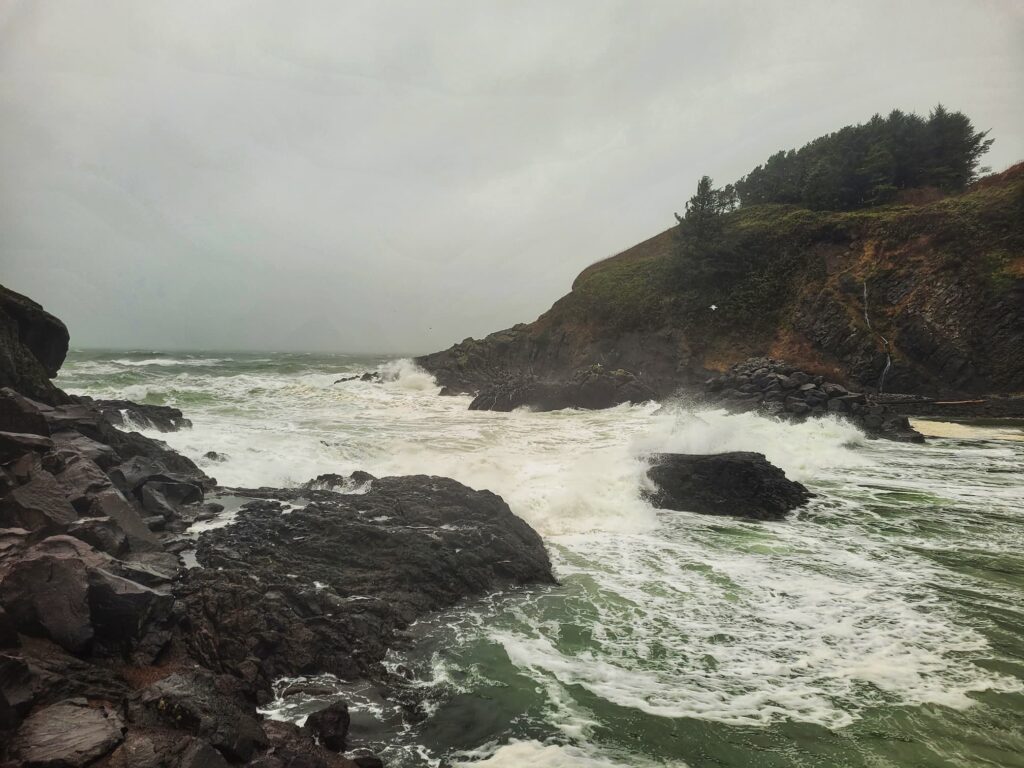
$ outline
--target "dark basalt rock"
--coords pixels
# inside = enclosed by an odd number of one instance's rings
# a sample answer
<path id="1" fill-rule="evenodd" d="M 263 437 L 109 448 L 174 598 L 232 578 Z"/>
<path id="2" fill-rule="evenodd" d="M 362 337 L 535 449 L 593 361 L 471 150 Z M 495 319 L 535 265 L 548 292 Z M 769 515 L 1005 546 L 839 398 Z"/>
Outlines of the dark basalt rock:
<path id="1" fill-rule="evenodd" d="M 238 675 L 261 687 L 278 676 L 328 671 L 348 680 L 374 673 L 395 633 L 425 613 L 449 606 L 460 599 L 528 583 L 552 583 L 550 564 L 540 537 L 497 496 L 487 491 L 476 491 L 448 478 L 416 476 L 374 479 L 367 493 L 347 494 L 309 488 L 278 490 L 274 501 L 256 500 L 245 505 L 232 526 L 203 533 L 195 555 L 204 568 L 191 570 L 176 595 L 187 613 L 187 642 L 193 655 L 208 667 Z M 303 501 L 307 505 L 282 516 L 280 501 Z M 266 496 L 271 489 L 235 493 Z"/>
<path id="2" fill-rule="evenodd" d="M 67 499 L 64 489 L 52 474 L 40 468 L 30 471 L 30 478 L 26 483 L 15 488 L 0 500 L 0 526 L 11 528 L 23 528 L 43 535 L 63 532 L 73 523 L 78 520 L 78 514 Z"/>
<path id="3" fill-rule="evenodd" d="M 309 715 L 305 723 L 304 728 L 317 738 L 320 744 L 329 749 L 336 752 L 343 752 L 346 747 L 346 740 L 351 720 L 347 706 L 344 702 L 336 701 L 325 708 Z"/>
<path id="4" fill-rule="evenodd" d="M 67 396 L 50 381 L 57 373 L 67 354 L 69 335 L 66 325 L 29 298 L 0 286 L 0 387 L 11 387 L 32 397 L 50 403 L 67 402 Z"/>
<path id="5" fill-rule="evenodd" d="M 25 433 L 4 432 L 0 431 L 0 465 L 30 452 L 45 453 L 53 449 L 53 441 L 49 438 L 40 435 Z"/>
<path id="6" fill-rule="evenodd" d="M 171 432 L 186 428 L 191 428 L 192 424 L 190 420 L 185 418 L 181 410 L 170 406 L 143 404 L 128 400 L 97 400 L 84 396 L 75 397 L 76 402 L 86 405 L 97 410 L 105 421 L 114 427 L 123 428 L 137 427 L 157 430 L 161 432 Z"/>
<path id="7" fill-rule="evenodd" d="M 268 741 L 238 681 L 232 678 L 197 669 L 171 675 L 147 687 L 129 705 L 129 716 L 133 722 L 142 725 L 172 727 L 203 739 L 232 761 L 248 761 L 267 747 Z"/>
<path id="8" fill-rule="evenodd" d="M 345 758 L 315 743 L 311 737 L 308 729 L 298 727 L 291 723 L 269 720 L 263 723 L 263 729 L 270 743 L 270 748 L 264 756 L 250 763 L 248 768 L 359 768 L 359 763 Z"/>
<path id="9" fill-rule="evenodd" d="M 85 766 L 110 753 L 123 739 L 124 724 L 115 710 L 108 706 L 100 704 L 93 706 L 84 698 L 75 698 L 46 707 L 29 716 L 20 727 L 14 740 L 12 752 L 26 765 L 41 768 L 77 768 Z"/>
<path id="10" fill-rule="evenodd" d="M 840 384 L 826 381 L 824 377 L 801 371 L 783 361 L 770 358 L 751 358 L 734 366 L 724 374 L 710 378 L 704 384 L 705 395 L 708 401 L 738 412 L 755 410 L 775 417 L 793 421 L 801 421 L 807 418 L 834 415 L 852 421 L 870 437 L 889 439 L 904 442 L 924 442 L 923 436 L 911 427 L 907 418 L 888 406 L 878 403 L 874 397 L 850 391 Z"/>
<path id="11" fill-rule="evenodd" d="M 214 515 L 220 505 L 201 506 L 205 491 L 216 482 L 161 442 L 116 427 L 121 410 L 129 410 L 131 423 L 142 422 L 156 428 L 185 426 L 178 411 L 68 397 L 48 383 L 64 354 L 32 328 L 13 328 L 0 288 L 0 765 L 124 768 L 220 768 L 239 763 L 294 768 L 351 768 L 355 764 L 319 745 L 308 730 L 260 723 L 255 701 L 271 689 L 259 656 L 274 649 L 277 633 L 288 633 L 281 651 L 294 654 L 294 664 L 308 664 L 311 669 L 346 669 L 356 676 L 382 657 L 399 613 L 382 601 L 349 601 L 332 590 L 294 582 L 277 562 L 262 571 L 269 583 L 279 577 L 281 584 L 266 593 L 245 565 L 222 572 L 199 569 L 192 588 L 211 601 L 221 599 L 227 613 L 210 617 L 212 624 L 245 625 L 237 616 L 252 616 L 253 637 L 212 634 L 172 592 L 184 572 L 178 554 L 193 543 L 175 534 L 153 534 L 142 517 L 149 514 L 169 531 L 181 531 L 201 514 Z M 344 737 L 341 714 L 323 724 L 324 739 Z M 316 628 L 317 616 L 358 603 L 335 623 Z M 331 491 L 309 489 L 280 493 L 331 496 Z M 11 382 L 33 397 L 2 386 Z M 39 309 L 28 301 L 29 315 Z"/>
<path id="12" fill-rule="evenodd" d="M 621 369 L 608 370 L 599 364 L 578 370 L 568 381 L 542 381 L 529 377 L 510 376 L 482 389 L 469 406 L 470 410 L 511 411 L 524 405 L 540 411 L 548 411 L 575 408 L 594 410 L 608 408 L 627 402 L 637 404 L 656 399 L 657 394 L 630 372 Z"/>
<path id="13" fill-rule="evenodd" d="M 735 452 L 709 455 L 657 454 L 651 457 L 652 465 L 647 473 L 655 488 L 647 495 L 653 505 L 660 508 L 709 514 L 739 516 L 765 520 L 781 519 L 790 511 L 806 503 L 813 495 L 800 483 L 787 479 L 784 472 L 767 461 L 763 454 L 747 452 Z"/>

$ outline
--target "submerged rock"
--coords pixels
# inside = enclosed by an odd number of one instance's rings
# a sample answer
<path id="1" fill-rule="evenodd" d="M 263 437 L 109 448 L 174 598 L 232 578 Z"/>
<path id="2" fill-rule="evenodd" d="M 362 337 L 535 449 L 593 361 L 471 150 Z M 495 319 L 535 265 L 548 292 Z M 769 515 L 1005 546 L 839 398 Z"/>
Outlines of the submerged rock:
<path id="1" fill-rule="evenodd" d="M 806 503 L 813 495 L 800 483 L 787 479 L 784 472 L 767 461 L 763 453 L 733 452 L 713 455 L 656 454 L 651 457 L 652 464 L 647 474 L 655 487 L 647 495 L 653 505 L 660 508 L 709 514 L 738 516 L 767 520 L 781 519 L 790 511 Z"/>

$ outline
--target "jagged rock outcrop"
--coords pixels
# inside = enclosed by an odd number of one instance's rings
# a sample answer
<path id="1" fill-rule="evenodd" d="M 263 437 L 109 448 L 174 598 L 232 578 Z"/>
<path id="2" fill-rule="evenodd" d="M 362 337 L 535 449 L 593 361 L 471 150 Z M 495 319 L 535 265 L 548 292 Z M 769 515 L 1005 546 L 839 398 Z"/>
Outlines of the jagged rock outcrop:
<path id="1" fill-rule="evenodd" d="M 802 484 L 788 479 L 782 470 L 768 462 L 763 454 L 748 452 L 733 452 L 713 455 L 656 454 L 651 457 L 651 465 L 647 474 L 654 487 L 645 493 L 652 504 L 660 508 L 716 515 L 738 516 L 762 520 L 778 520 L 794 509 L 805 504 L 813 495 Z"/>
<path id="2" fill-rule="evenodd" d="M 497 496 L 487 491 L 476 491 L 445 477 L 410 476 L 375 479 L 364 493 L 343 493 L 311 487 L 296 490 L 268 489 L 242 491 L 258 497 L 244 507 L 232 526 L 207 532 L 200 539 L 196 557 L 205 568 L 191 571 L 176 594 L 187 615 L 191 653 L 207 666 L 264 684 L 277 676 L 327 672 L 349 679 L 372 675 L 398 631 L 425 613 L 449 606 L 461 599 L 527 583 L 553 583 L 550 564 L 541 538 Z M 305 506 L 281 515 L 281 501 L 300 502 Z"/>
<path id="3" fill-rule="evenodd" d="M 469 410 L 487 410 L 508 412 L 520 407 L 529 407 L 539 411 L 547 411 L 575 408 L 595 410 L 612 407 L 624 403 L 637 404 L 657 399 L 656 393 L 633 374 L 622 369 L 608 370 L 599 364 L 575 372 L 567 381 L 543 381 L 530 377 L 513 376 L 489 386 L 480 391 L 469 406 Z"/>
<path id="4" fill-rule="evenodd" d="M 955 400 L 993 393 L 1024 393 L 1024 245 L 1024 163 L 959 194 L 919 205 L 898 205 L 853 212 L 808 211 L 791 206 L 749 206 L 726 215 L 723 225 L 726 235 L 747 243 L 758 258 L 736 280 L 699 293 L 680 280 L 674 265 L 674 230 L 669 230 L 582 271 L 569 292 L 538 319 L 417 358 L 417 363 L 434 375 L 446 393 L 483 393 L 507 380 L 567 381 L 575 371 L 596 364 L 628 370 L 663 398 L 680 389 L 699 392 L 703 379 L 749 357 L 780 357 L 800 369 L 829 371 L 829 379 L 858 392 L 904 392 Z"/>
<path id="5" fill-rule="evenodd" d="M 824 376 L 810 374 L 782 361 L 769 358 L 753 358 L 734 366 L 724 374 L 708 379 L 704 384 L 707 400 L 735 411 L 755 410 L 771 416 L 796 421 L 819 416 L 831 415 L 851 421 L 871 436 L 906 442 L 923 442 L 923 436 L 911 427 L 907 418 L 888 406 L 876 403 L 876 398 L 847 390 L 844 386 L 825 380 Z"/>
<path id="6" fill-rule="evenodd" d="M 185 418 L 181 410 L 171 406 L 142 404 L 127 400 L 96 400 L 86 396 L 76 396 L 75 401 L 95 408 L 110 425 L 123 429 L 137 427 L 157 430 L 161 432 L 171 432 L 186 428 L 191 428 L 192 424 L 190 420 Z"/>
<path id="7" fill-rule="evenodd" d="M 381 659 L 404 627 L 423 614 L 467 597 L 529 582 L 551 583 L 550 566 L 541 539 L 496 496 L 443 478 L 320 477 L 301 488 L 256 490 L 236 529 L 207 532 L 199 541 L 198 560 L 207 565 L 187 572 L 179 554 L 196 544 L 182 533 L 194 521 L 215 516 L 224 507 L 204 498 L 217 482 L 162 442 L 119 428 L 133 423 L 164 431 L 189 425 L 178 409 L 68 397 L 48 383 L 66 352 L 66 331 L 33 303 L 16 295 L 15 309 L 0 317 L 0 383 L 27 388 L 33 396 L 0 386 L 0 765 L 126 768 L 225 768 L 236 764 L 267 768 L 364 768 L 381 763 L 373 757 L 345 758 L 348 709 L 339 700 L 311 718 L 307 729 L 262 719 L 256 704 L 269 698 L 273 676 L 295 671 L 384 676 Z M 282 500 L 304 507 L 282 516 Z"/>
<path id="8" fill-rule="evenodd" d="M 69 342 L 69 333 L 64 323 L 44 310 L 39 304 L 26 297 L 0 285 L 0 387 L 13 387 L 18 391 L 48 403 L 58 403 L 67 401 L 67 396 L 49 381 L 56 375 L 66 356 Z"/>

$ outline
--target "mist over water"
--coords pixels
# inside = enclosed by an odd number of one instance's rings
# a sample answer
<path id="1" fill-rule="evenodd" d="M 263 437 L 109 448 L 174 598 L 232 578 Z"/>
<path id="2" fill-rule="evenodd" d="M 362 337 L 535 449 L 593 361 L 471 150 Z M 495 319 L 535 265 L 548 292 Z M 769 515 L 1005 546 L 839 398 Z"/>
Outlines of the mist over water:
<path id="1" fill-rule="evenodd" d="M 483 599 L 416 624 L 417 646 L 388 660 L 411 670 L 426 699 L 429 717 L 413 725 L 401 725 L 394 705 L 335 680 L 355 708 L 353 737 L 382 751 L 389 765 L 532 765 L 927 766 L 1024 765 L 1024 511 L 1024 430 L 1021 426 L 925 425 L 935 436 L 925 447 L 867 440 L 849 424 L 825 418 L 796 425 L 678 404 L 625 406 L 599 412 L 469 412 L 466 397 L 438 397 L 433 378 L 406 361 L 338 356 L 74 352 L 57 383 L 72 392 L 176 405 L 194 422 L 194 429 L 159 436 L 228 486 L 294 485 L 321 473 L 438 474 L 498 493 L 545 537 L 561 584 Z M 757 450 L 817 494 L 811 504 L 777 524 L 654 510 L 641 497 L 649 454 L 661 451 L 702 452 Z M 300 720 L 318 701 L 294 696 L 275 704 L 275 715 Z M 333 383 L 343 376 L 379 368 L 386 381 Z M 227 455 L 223 463 L 203 458 L 208 450 Z"/>

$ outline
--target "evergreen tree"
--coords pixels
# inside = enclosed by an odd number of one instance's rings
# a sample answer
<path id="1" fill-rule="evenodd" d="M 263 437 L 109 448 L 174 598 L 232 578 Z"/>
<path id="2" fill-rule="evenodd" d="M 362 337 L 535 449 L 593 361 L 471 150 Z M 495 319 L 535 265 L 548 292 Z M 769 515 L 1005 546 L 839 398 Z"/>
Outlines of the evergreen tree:
<path id="1" fill-rule="evenodd" d="M 894 109 L 886 118 L 876 114 L 867 123 L 846 127 L 810 142 L 798 150 L 782 151 L 774 154 L 736 183 L 735 189 L 743 205 L 770 203 L 796 204 L 815 209 L 853 209 L 892 202 L 901 190 L 932 185 L 948 192 L 960 191 L 977 178 L 980 159 L 992 144 L 986 132 L 976 131 L 968 117 L 959 112 L 950 112 L 939 104 L 926 119 Z"/>

